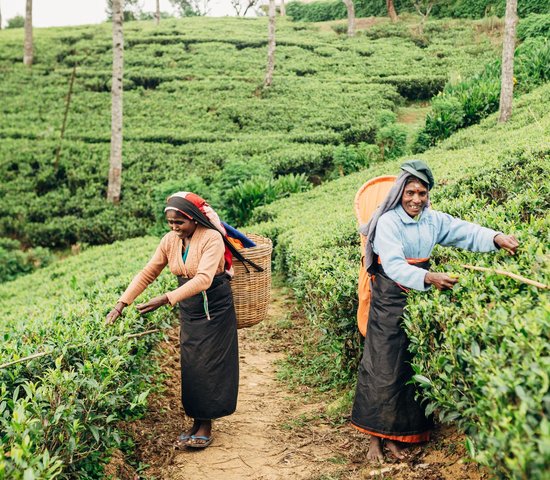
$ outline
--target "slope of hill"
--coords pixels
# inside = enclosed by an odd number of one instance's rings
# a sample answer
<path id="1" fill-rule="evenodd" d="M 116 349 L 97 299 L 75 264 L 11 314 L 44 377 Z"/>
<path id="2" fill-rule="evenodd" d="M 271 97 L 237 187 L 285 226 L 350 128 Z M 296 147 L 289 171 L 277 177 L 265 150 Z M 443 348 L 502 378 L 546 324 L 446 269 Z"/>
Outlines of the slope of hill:
<path id="1" fill-rule="evenodd" d="M 497 124 L 495 116 L 489 117 L 478 126 L 466 129 L 422 156 L 433 169 L 437 184 L 431 200 L 436 208 L 500 231 L 515 233 L 522 245 L 518 255 L 512 258 L 503 252 L 493 255 L 473 254 L 450 249 L 436 249 L 433 258 L 436 270 L 456 272 L 461 276 L 460 286 L 451 293 L 414 294 L 408 310 L 406 325 L 416 356 L 415 365 L 431 410 L 436 409 L 442 421 L 456 420 L 470 436 L 469 450 L 473 458 L 508 478 L 544 478 L 550 439 L 548 427 L 548 380 L 550 336 L 550 305 L 547 291 L 513 281 L 506 277 L 468 272 L 460 265 L 471 264 L 511 271 L 546 284 L 550 284 L 549 229 L 550 185 L 547 174 L 550 156 L 550 83 L 517 101 L 512 119 L 507 125 Z M 355 325 L 357 274 L 360 262 L 359 240 L 352 206 L 355 193 L 363 182 L 377 175 L 398 172 L 399 161 L 376 166 L 263 208 L 257 218 L 265 220 L 252 228 L 276 239 L 276 263 L 285 274 L 311 316 L 313 351 L 293 360 L 296 374 L 319 386 L 345 388 L 353 381 L 361 343 Z"/>
<path id="2" fill-rule="evenodd" d="M 97 244 L 144 234 L 153 224 L 164 193 L 175 188 L 199 190 L 222 212 L 228 190 L 239 181 L 257 176 L 270 177 L 301 172 L 322 177 L 333 168 L 333 149 L 340 144 L 376 143 L 378 115 L 395 109 L 406 98 L 430 98 L 452 76 L 474 72 L 495 55 L 495 47 L 476 22 L 446 20 L 428 23 L 424 38 L 415 35 L 412 24 L 379 26 L 376 39 L 361 35 L 351 40 L 331 32 L 319 32 L 316 26 L 279 21 L 277 37 L 277 62 L 274 86 L 266 91 L 262 87 L 266 53 L 267 19 L 194 18 L 162 21 L 160 28 L 144 21 L 125 25 L 125 65 L 123 179 L 122 204 L 117 208 L 105 203 L 109 155 L 110 121 L 111 34 L 109 25 L 35 30 L 36 59 L 32 71 L 21 65 L 22 31 L 0 31 L 0 177 L 0 236 L 15 237 L 28 246 L 64 247 L 79 242 Z M 70 76 L 76 64 L 76 76 L 58 168 L 55 162 Z"/>

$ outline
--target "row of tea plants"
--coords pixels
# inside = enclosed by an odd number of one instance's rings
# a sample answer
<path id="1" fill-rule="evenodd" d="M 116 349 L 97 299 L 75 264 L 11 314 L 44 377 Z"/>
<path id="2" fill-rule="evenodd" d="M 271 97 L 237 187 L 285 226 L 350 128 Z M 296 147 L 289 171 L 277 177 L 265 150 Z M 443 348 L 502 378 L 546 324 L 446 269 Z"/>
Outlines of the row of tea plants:
<path id="1" fill-rule="evenodd" d="M 495 54 L 489 36 L 478 36 L 476 25 L 465 21 L 446 21 L 440 29 L 434 28 L 427 44 L 418 45 L 408 36 L 393 36 L 392 26 L 380 26 L 378 38 L 341 39 L 333 32 L 320 31 L 314 26 L 280 20 L 277 32 L 277 66 L 274 85 L 268 90 L 261 89 L 265 68 L 267 19 L 165 19 L 158 28 L 151 22 L 130 22 L 125 27 L 125 87 L 122 198 L 119 208 L 105 202 L 109 158 L 110 122 L 111 34 L 109 25 L 35 30 L 35 63 L 30 71 L 21 65 L 22 31 L 0 31 L 0 178 L 0 235 L 18 239 L 26 246 L 61 248 L 77 243 L 99 244 L 145 234 L 154 224 L 163 201 L 157 202 L 157 191 L 197 189 L 230 221 L 237 223 L 248 217 L 247 206 L 266 203 L 274 196 L 269 193 L 270 182 L 288 186 L 296 185 L 296 175 L 306 174 L 311 184 L 398 154 L 403 147 L 403 133 L 390 116 L 406 98 L 428 98 L 442 88 L 451 72 L 472 73 Z M 59 138 L 73 66 L 77 67 L 64 141 Z M 360 143 L 367 145 L 368 156 L 357 157 L 352 150 Z M 236 211 L 227 207 L 236 198 L 244 208 Z M 251 189 L 247 182 L 254 178 L 264 187 Z"/>
<path id="2" fill-rule="evenodd" d="M 516 101 L 512 119 L 507 125 L 498 124 L 495 116 L 490 116 L 478 125 L 461 131 L 422 156 L 433 169 L 437 184 L 432 196 L 433 207 L 498 230 L 515 234 L 522 245 L 515 258 L 502 251 L 495 254 L 474 254 L 452 249 L 437 248 L 434 253 L 435 270 L 459 273 L 461 283 L 451 292 L 432 291 L 412 295 L 405 325 L 415 353 L 414 366 L 430 411 L 435 411 L 441 421 L 456 421 L 468 435 L 469 455 L 502 478 L 546 479 L 550 441 L 548 387 L 550 332 L 550 305 L 547 291 L 516 282 L 506 277 L 468 271 L 460 265 L 469 264 L 506 270 L 546 284 L 550 284 L 549 234 L 550 181 L 548 176 L 550 116 L 549 112 L 550 84 Z M 310 384 L 346 397 L 354 379 L 363 343 L 356 329 L 357 279 L 360 262 L 359 240 L 353 210 L 353 198 L 362 183 L 377 175 L 398 173 L 399 162 L 392 162 L 353 174 L 287 200 L 278 201 L 260 210 L 256 218 L 263 221 L 250 227 L 275 239 L 276 265 L 293 287 L 311 321 L 310 338 L 303 355 L 288 359 L 292 368 L 285 369 L 286 380 Z"/>
<path id="3" fill-rule="evenodd" d="M 133 417 L 143 412 L 150 390 L 155 387 L 160 374 L 150 350 L 163 334 L 154 333 L 136 337 L 130 335 L 167 327 L 174 318 L 167 308 L 141 318 L 132 307 L 112 326 L 105 326 L 104 318 L 133 276 L 141 268 L 154 250 L 157 240 L 147 237 L 101 247 L 96 247 L 0 286 L 0 303 L 2 311 L 0 357 L 0 479 L 102 478 L 104 464 L 111 449 L 125 443 L 116 426 L 119 421 Z M 164 276 L 149 289 L 151 296 L 177 287 L 169 276 Z M 47 355 L 8 365 L 12 362 L 43 352 Z"/>

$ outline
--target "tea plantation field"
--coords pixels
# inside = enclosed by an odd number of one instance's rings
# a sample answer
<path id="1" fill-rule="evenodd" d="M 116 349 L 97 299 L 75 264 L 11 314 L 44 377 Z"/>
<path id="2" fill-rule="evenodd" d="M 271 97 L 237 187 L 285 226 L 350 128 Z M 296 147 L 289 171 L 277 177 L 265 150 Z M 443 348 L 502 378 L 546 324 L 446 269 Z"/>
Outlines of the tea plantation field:
<path id="1" fill-rule="evenodd" d="M 232 190 L 241 181 L 260 177 L 265 182 L 282 176 L 284 185 L 277 185 L 275 196 L 309 188 L 309 179 L 318 182 L 335 171 L 335 148 L 359 144 L 369 145 L 369 155 L 378 156 L 377 133 L 386 126 L 387 141 L 400 137 L 399 148 L 386 147 L 385 158 L 397 155 L 404 146 L 392 113 L 407 100 L 428 99 L 440 90 L 448 79 L 475 73 L 496 56 L 498 32 L 484 30 L 482 21 L 442 20 L 430 22 L 421 38 L 415 33 L 416 19 L 395 26 L 382 19 L 372 32 L 349 39 L 334 32 L 319 31 L 315 25 L 279 20 L 277 35 L 277 63 L 273 88 L 262 89 L 266 58 L 267 19 L 195 18 L 163 21 L 158 28 L 148 21 L 125 24 L 123 191 L 121 205 L 117 209 L 104 202 L 107 184 L 110 132 L 111 27 L 107 24 L 87 27 L 35 29 L 35 64 L 30 71 L 21 64 L 23 30 L 0 30 L 0 200 L 0 236 L 16 238 L 26 246 L 61 248 L 77 243 L 99 244 L 144 234 L 154 225 L 158 207 L 169 191 L 189 189 L 200 192 L 237 224 L 241 218 L 226 207 L 244 193 Z M 57 168 L 55 162 L 72 69 L 76 64 L 76 74 L 66 131 Z"/>
<path id="2" fill-rule="evenodd" d="M 436 411 L 441 421 L 456 421 L 468 434 L 468 448 L 472 457 L 503 478 L 545 479 L 550 459 L 550 401 L 548 373 L 550 369 L 550 300 L 548 292 L 498 275 L 467 271 L 460 265 L 469 264 L 497 268 L 520 274 L 546 284 L 550 284 L 550 182 L 548 172 L 550 161 L 550 83 L 517 101 L 512 121 L 505 125 L 497 124 L 495 116 L 490 116 L 479 125 L 462 131 L 421 156 L 433 169 L 437 184 L 431 196 L 434 208 L 518 236 L 521 246 L 518 255 L 512 258 L 502 251 L 495 254 L 474 254 L 452 249 L 437 248 L 434 252 L 435 269 L 460 274 L 460 284 L 451 293 L 435 291 L 414 294 L 408 308 L 405 325 L 417 356 L 414 365 L 430 411 Z M 276 265 L 286 275 L 310 316 L 312 330 L 309 350 L 291 361 L 294 376 L 287 379 L 342 391 L 344 396 L 354 381 L 361 342 L 356 326 L 357 280 L 360 259 L 359 242 L 353 210 L 353 197 L 363 182 L 377 175 L 398 173 L 399 162 L 389 162 L 274 203 L 257 212 L 259 223 L 253 227 L 276 240 Z"/>

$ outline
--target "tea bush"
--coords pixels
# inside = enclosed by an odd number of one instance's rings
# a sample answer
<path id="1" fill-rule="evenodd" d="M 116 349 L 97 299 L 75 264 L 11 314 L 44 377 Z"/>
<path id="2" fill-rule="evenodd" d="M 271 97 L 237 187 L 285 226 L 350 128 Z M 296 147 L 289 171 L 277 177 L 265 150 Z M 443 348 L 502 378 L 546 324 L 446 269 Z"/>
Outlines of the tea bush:
<path id="1" fill-rule="evenodd" d="M 434 2 L 432 16 L 442 18 L 480 18 L 490 15 L 505 16 L 506 0 L 462 0 L 454 2 Z M 296 21 L 319 22 L 346 18 L 347 12 L 342 2 L 325 0 L 306 3 L 295 1 L 289 2 L 286 13 Z M 356 17 L 387 16 L 386 2 L 382 0 L 355 0 L 354 4 Z M 550 10 L 550 0 L 535 0 L 527 2 L 519 2 L 518 7 L 518 13 L 520 17 L 535 13 L 545 14 Z M 395 0 L 394 4 L 398 14 L 415 11 L 411 1 Z"/>
<path id="2" fill-rule="evenodd" d="M 267 19 L 196 18 L 164 20 L 158 28 L 151 21 L 125 24 L 124 135 L 121 205 L 115 207 L 106 202 L 110 133 L 111 25 L 35 30 L 35 62 L 31 72 L 21 64 L 22 31 L 0 31 L 0 222 L 0 236 L 16 238 L 26 247 L 64 248 L 79 241 L 94 245 L 143 235 L 155 229 L 160 206 L 158 191 L 198 189 L 220 213 L 228 210 L 226 193 L 240 182 L 259 176 L 271 181 L 288 174 L 305 175 L 316 185 L 335 172 L 334 149 L 342 144 L 352 150 L 362 143 L 376 146 L 378 129 L 374 119 L 380 110 L 395 111 L 407 97 L 428 98 L 443 87 L 451 71 L 466 75 L 474 72 L 495 54 L 489 38 L 469 22 L 445 21 L 445 28 L 431 30 L 429 47 L 419 47 L 410 36 L 370 38 L 362 35 L 350 40 L 311 26 L 280 20 L 277 29 L 277 63 L 274 85 L 264 90 Z M 76 64 L 76 76 L 66 130 L 57 167 L 55 163 L 69 79 Z"/>
<path id="3" fill-rule="evenodd" d="M 437 184 L 432 197 L 434 208 L 518 236 L 521 246 L 517 256 L 512 257 L 504 252 L 493 254 L 475 254 L 447 248 L 436 248 L 433 257 L 435 270 L 460 273 L 460 285 L 451 292 L 416 293 L 410 298 L 405 325 L 415 353 L 414 366 L 430 411 L 435 410 L 441 421 L 456 421 L 467 434 L 470 456 L 503 478 L 545 478 L 548 461 L 548 366 L 550 335 L 548 294 L 542 290 L 516 282 L 506 277 L 467 271 L 460 266 L 464 263 L 504 269 L 549 285 L 550 267 L 548 259 L 550 184 L 546 171 L 550 158 L 550 144 L 548 140 L 550 83 L 515 102 L 513 118 L 506 124 L 498 124 L 495 116 L 488 117 L 477 126 L 462 130 L 422 157 L 433 169 Z M 398 171 L 399 161 L 373 166 L 310 191 L 269 205 L 255 213 L 260 223 L 250 228 L 275 238 L 276 268 L 284 273 L 309 316 L 314 344 L 305 348 L 319 353 L 291 359 L 295 380 L 326 389 L 347 389 L 353 384 L 361 351 L 361 340 L 356 328 L 357 278 L 360 260 L 359 241 L 352 207 L 355 192 L 369 178 Z"/>
<path id="4" fill-rule="evenodd" d="M 517 27 L 517 39 L 524 40 L 528 38 L 539 37 L 543 37 L 548 38 L 550 35 L 550 13 L 544 14 L 532 14 L 520 21 Z"/>
<path id="5" fill-rule="evenodd" d="M 25 251 L 21 250 L 21 245 L 18 241 L 6 238 L 0 238 L 0 283 L 12 280 L 20 275 L 31 272 L 41 267 L 46 266 L 53 260 L 53 256 L 49 250 L 39 247 Z"/>
<path id="6" fill-rule="evenodd" d="M 501 60 L 486 65 L 482 72 L 456 84 L 450 83 L 444 88 L 442 93 L 434 99 L 432 112 L 427 115 L 424 129 L 419 132 L 418 137 L 413 148 L 416 152 L 421 152 L 448 137 L 456 130 L 477 123 L 481 119 L 498 110 L 500 95 Z M 515 95 L 527 92 L 550 79 L 550 42 L 548 38 L 536 36 L 528 39 L 516 48 L 514 66 L 514 76 L 516 84 L 514 91 Z M 535 28 L 533 35 L 538 32 Z"/>
<path id="7" fill-rule="evenodd" d="M 40 352 L 52 352 L 47 355 L 0 369 L 0 478 L 11 479 L 48 478 L 100 478 L 110 449 L 121 444 L 116 422 L 138 415 L 146 407 L 148 393 L 154 387 L 158 372 L 149 352 L 162 335 L 158 333 L 129 339 L 126 334 L 167 326 L 173 319 L 167 308 L 141 318 L 132 307 L 112 326 L 104 326 L 104 318 L 125 287 L 153 252 L 158 240 L 149 237 L 104 247 L 90 248 L 82 253 L 0 286 L 0 299 L 2 310 L 0 363 L 4 364 Z M 164 274 L 150 289 L 147 295 L 154 295 L 175 287 L 173 279 Z"/>

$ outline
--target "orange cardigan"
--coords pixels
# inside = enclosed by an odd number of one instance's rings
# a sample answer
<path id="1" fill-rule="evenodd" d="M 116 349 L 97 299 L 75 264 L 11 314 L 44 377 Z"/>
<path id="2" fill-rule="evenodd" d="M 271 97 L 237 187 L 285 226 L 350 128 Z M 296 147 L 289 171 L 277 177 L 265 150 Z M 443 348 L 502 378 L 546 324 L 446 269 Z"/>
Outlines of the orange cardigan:
<path id="1" fill-rule="evenodd" d="M 170 271 L 175 275 L 191 278 L 186 284 L 166 294 L 171 305 L 174 305 L 180 301 L 191 297 L 202 291 L 206 290 L 211 286 L 214 275 L 224 272 L 224 256 L 225 246 L 220 232 L 198 225 L 190 240 L 186 239 L 185 244 L 189 249 L 185 264 L 182 257 L 184 242 L 173 232 L 167 233 L 161 240 L 153 256 L 144 268 L 136 275 L 119 300 L 129 305 L 156 279 L 166 265 L 169 265 Z"/>

